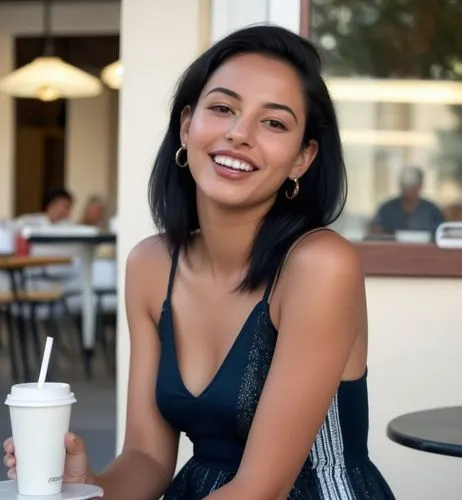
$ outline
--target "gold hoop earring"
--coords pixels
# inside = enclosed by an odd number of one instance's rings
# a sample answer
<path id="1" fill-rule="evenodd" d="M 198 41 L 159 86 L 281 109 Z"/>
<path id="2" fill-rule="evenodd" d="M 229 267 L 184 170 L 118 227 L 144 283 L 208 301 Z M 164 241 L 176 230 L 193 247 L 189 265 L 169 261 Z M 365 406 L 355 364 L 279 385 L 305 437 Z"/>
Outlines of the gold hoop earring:
<path id="1" fill-rule="evenodd" d="M 298 179 L 296 177 L 292 179 L 289 180 L 292 180 L 294 184 L 294 187 L 292 193 L 289 193 L 287 189 L 285 192 L 285 195 L 288 200 L 292 200 L 293 199 L 298 195 L 299 191 L 300 188 Z"/>
<path id="2" fill-rule="evenodd" d="M 175 162 L 177 166 L 181 168 L 186 168 L 188 165 L 188 161 L 186 153 L 185 155 L 185 159 L 183 163 L 181 161 L 181 155 L 184 151 L 185 154 L 187 150 L 184 145 L 181 145 L 179 149 L 177 151 L 175 155 Z"/>

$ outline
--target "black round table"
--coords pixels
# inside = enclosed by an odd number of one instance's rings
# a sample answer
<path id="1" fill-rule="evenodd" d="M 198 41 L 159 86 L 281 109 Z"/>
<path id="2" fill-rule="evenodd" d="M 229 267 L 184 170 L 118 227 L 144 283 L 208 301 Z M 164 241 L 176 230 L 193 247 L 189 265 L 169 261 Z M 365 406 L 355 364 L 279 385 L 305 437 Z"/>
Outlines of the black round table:
<path id="1" fill-rule="evenodd" d="M 462 457 L 462 406 L 460 407 L 451 407 L 434 409 L 415 412 L 403 415 L 394 419 L 388 424 L 387 431 L 387 436 L 393 441 L 401 445 L 422 451 L 456 457 Z"/>

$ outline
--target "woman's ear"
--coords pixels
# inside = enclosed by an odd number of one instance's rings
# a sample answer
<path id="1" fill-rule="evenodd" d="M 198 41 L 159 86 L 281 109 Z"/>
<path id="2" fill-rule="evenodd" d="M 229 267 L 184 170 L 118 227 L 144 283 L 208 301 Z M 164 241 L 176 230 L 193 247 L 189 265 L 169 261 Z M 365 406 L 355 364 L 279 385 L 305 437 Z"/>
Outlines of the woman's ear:
<path id="1" fill-rule="evenodd" d="M 303 176 L 308 170 L 317 156 L 319 148 L 318 142 L 315 140 L 310 140 L 308 145 L 301 150 L 289 175 L 290 178 L 299 178 Z"/>
<path id="2" fill-rule="evenodd" d="M 189 130 L 192 118 L 192 109 L 189 105 L 182 109 L 180 120 L 180 140 L 182 145 L 187 146 L 189 139 Z"/>

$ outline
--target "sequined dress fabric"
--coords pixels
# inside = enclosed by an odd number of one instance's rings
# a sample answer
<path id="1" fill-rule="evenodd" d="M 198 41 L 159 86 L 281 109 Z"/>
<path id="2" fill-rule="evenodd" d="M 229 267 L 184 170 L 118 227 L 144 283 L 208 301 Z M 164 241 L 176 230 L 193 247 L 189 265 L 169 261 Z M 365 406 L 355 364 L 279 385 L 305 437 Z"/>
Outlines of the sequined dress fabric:
<path id="1" fill-rule="evenodd" d="M 268 297 L 273 283 L 269 283 L 263 298 L 252 310 L 216 375 L 202 393 L 197 396 L 191 394 L 183 382 L 178 365 L 176 354 L 171 295 L 178 256 L 176 251 L 173 256 L 169 287 L 158 328 L 162 344 L 156 392 L 157 404 L 165 420 L 178 430 L 186 433 L 193 443 L 194 455 L 177 474 L 164 496 L 164 500 L 198 500 L 204 498 L 231 480 L 238 470 L 252 422 L 271 362 L 277 339 L 277 333 L 270 319 Z M 368 417 L 367 372 L 360 379 L 341 383 L 319 432 L 293 487 L 288 496 L 289 500 L 325 499 L 330 500 L 394 499 L 392 492 L 380 473 L 369 458 L 367 445 Z"/>

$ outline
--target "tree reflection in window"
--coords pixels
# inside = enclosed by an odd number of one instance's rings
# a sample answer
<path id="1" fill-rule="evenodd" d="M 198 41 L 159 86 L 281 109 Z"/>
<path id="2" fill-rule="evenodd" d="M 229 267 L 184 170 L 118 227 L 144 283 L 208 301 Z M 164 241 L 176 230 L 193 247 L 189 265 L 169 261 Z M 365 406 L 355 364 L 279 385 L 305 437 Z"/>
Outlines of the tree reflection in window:
<path id="1" fill-rule="evenodd" d="M 313 41 L 326 52 L 326 69 L 329 74 L 337 76 L 361 75 L 382 78 L 457 79 L 462 79 L 462 0 L 311 0 L 311 29 Z"/>

